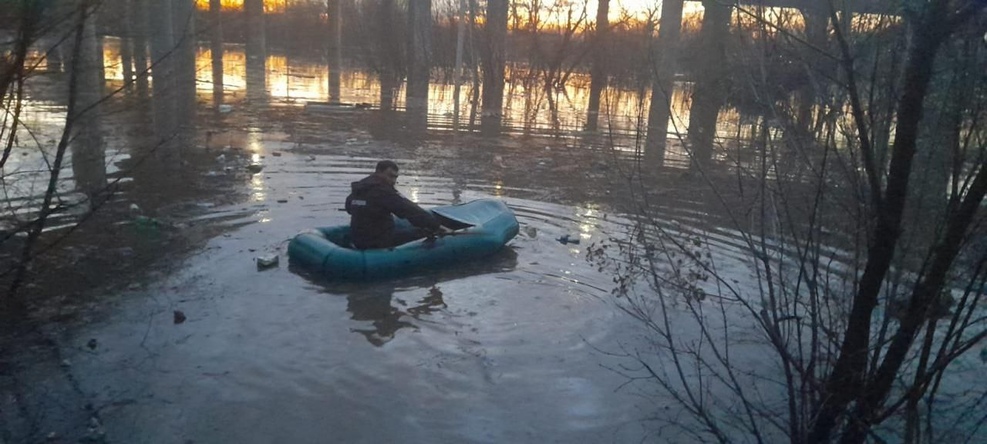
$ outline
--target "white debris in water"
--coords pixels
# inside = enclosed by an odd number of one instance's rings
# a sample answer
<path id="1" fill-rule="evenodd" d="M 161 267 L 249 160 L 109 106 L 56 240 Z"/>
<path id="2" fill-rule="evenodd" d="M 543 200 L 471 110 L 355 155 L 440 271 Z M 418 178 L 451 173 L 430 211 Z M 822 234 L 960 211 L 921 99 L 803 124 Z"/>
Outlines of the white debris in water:
<path id="1" fill-rule="evenodd" d="M 258 256 L 256 259 L 258 269 L 263 269 L 273 267 L 279 265 L 279 256 L 276 254 L 268 254 L 270 255 Z"/>

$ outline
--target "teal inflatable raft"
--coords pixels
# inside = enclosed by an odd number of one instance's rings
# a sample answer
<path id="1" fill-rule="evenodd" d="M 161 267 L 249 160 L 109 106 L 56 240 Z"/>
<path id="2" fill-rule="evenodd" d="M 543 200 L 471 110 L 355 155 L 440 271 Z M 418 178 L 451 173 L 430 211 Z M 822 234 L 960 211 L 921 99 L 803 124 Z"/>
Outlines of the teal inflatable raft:
<path id="1" fill-rule="evenodd" d="M 403 275 L 425 268 L 434 268 L 489 256 L 499 250 L 518 233 L 519 226 L 516 217 L 507 205 L 496 199 L 482 199 L 463 204 L 432 208 L 431 212 L 447 227 L 455 231 L 435 238 L 418 240 L 389 249 L 359 250 L 350 247 L 349 225 L 323 227 L 298 234 L 289 242 L 288 255 L 292 264 L 319 273 L 328 278 L 353 280 L 374 279 Z M 396 229 L 412 228 L 409 223 L 401 219 L 395 219 Z"/>

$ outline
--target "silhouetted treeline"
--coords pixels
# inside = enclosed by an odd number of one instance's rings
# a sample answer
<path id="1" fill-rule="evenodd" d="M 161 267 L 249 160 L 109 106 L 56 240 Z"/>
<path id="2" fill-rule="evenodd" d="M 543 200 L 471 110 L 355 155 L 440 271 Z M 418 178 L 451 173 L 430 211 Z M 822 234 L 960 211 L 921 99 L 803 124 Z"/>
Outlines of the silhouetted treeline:
<path id="1" fill-rule="evenodd" d="M 403 68 L 407 62 L 404 45 L 408 19 L 405 1 L 371 0 L 342 0 L 342 56 L 349 66 L 377 71 L 383 62 L 399 64 Z M 508 22 L 514 26 L 522 25 L 509 31 L 507 46 L 507 63 L 529 64 L 557 58 L 565 60 L 559 66 L 589 72 L 591 60 L 587 56 L 593 43 L 587 38 L 596 26 L 592 19 L 584 19 L 575 29 L 566 29 L 565 24 L 529 26 L 525 19 L 512 16 Z M 325 55 L 330 39 L 326 4 L 322 2 L 299 2 L 289 4 L 285 12 L 267 13 L 265 28 L 268 51 L 319 57 Z M 639 16 L 626 16 L 610 24 L 607 48 L 603 53 L 611 75 L 619 82 L 631 85 L 645 85 L 652 72 L 653 39 L 657 25 L 657 17 Z M 433 3 L 432 49 L 431 64 L 438 74 L 451 71 L 456 59 L 457 29 L 460 18 L 450 3 L 437 1 Z M 223 10 L 221 16 L 224 42 L 244 44 L 252 31 L 244 16 L 244 10 Z M 123 36 L 129 34 L 125 7 L 103 7 L 98 30 L 101 35 Z M 212 20 L 207 10 L 199 9 L 196 17 L 198 40 L 204 42 L 209 39 Z M 468 24 L 467 38 L 481 35 L 485 10 L 485 5 L 474 5 L 477 21 Z M 696 17 L 689 17 L 683 30 L 684 45 L 688 46 L 699 25 Z M 391 26 L 387 31 L 380 28 L 383 6 L 390 4 Z M 477 59 L 475 53 L 481 48 L 467 46 L 466 63 Z M 107 0 L 108 4 L 126 4 L 125 0 Z M 397 51 L 388 50 L 388 41 L 394 42 Z"/>

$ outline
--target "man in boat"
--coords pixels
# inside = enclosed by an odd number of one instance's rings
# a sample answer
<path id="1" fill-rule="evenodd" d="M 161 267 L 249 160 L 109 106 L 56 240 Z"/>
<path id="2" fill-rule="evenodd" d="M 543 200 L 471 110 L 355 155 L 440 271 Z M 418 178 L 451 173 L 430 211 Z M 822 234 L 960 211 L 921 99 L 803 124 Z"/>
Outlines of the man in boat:
<path id="1" fill-rule="evenodd" d="M 355 248 L 362 249 L 389 248 L 432 235 L 444 230 L 438 220 L 430 213 L 398 193 L 394 186 L 398 177 L 398 166 L 394 161 L 383 160 L 377 163 L 374 173 L 359 181 L 352 183 L 352 191 L 345 201 L 345 209 L 351 216 L 351 235 Z M 409 230 L 396 230 L 392 215 L 409 221 L 416 228 Z"/>

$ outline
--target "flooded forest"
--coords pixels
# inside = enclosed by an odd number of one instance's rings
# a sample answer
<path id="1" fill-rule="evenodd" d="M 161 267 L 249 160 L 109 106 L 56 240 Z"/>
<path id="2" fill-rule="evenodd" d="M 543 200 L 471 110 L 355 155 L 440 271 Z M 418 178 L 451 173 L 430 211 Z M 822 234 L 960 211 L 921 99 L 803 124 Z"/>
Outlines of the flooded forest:
<path id="1" fill-rule="evenodd" d="M 987 443 L 987 1 L 963 0 L 0 0 L 0 443 L 482 442 Z M 288 249 L 297 234 L 350 223 L 347 197 L 382 159 L 396 162 L 394 189 L 425 210 L 486 200 L 502 202 L 517 221 L 516 235 L 491 256 L 386 279 L 359 280 L 302 269 Z"/>

